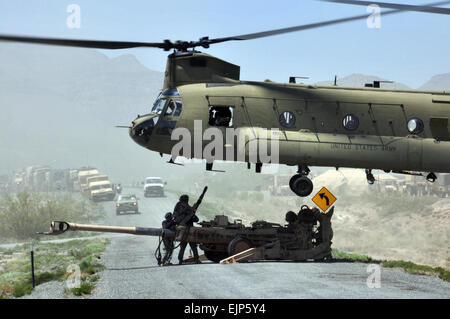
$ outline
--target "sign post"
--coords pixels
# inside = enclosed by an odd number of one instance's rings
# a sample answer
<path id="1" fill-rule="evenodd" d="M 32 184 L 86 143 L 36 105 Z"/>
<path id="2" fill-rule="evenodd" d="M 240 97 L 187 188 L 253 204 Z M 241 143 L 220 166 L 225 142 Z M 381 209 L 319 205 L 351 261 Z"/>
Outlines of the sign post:
<path id="1" fill-rule="evenodd" d="M 32 281 L 32 287 L 35 288 L 35 284 L 34 267 L 34 255 L 33 244 L 30 244 L 30 248 L 31 264 Z"/>
<path id="2" fill-rule="evenodd" d="M 324 187 L 322 187 L 322 188 L 312 199 L 313 202 L 324 212 L 326 212 L 333 204 L 337 199 L 329 190 Z"/>

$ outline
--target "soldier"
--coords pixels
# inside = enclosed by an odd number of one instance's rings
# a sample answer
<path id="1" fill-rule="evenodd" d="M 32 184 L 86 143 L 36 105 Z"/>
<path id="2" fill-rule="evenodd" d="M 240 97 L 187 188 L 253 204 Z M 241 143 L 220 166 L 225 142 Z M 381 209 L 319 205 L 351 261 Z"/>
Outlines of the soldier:
<path id="1" fill-rule="evenodd" d="M 289 230 L 293 230 L 296 228 L 297 224 L 298 217 L 297 214 L 292 211 L 288 211 L 286 214 L 285 219 L 288 224 L 287 229 Z"/>
<path id="2" fill-rule="evenodd" d="M 164 256 L 162 260 L 162 265 L 171 265 L 171 263 L 172 253 L 174 248 L 174 244 L 173 240 L 166 238 L 163 237 L 164 251 L 165 252 Z M 165 220 L 162 223 L 162 228 L 164 229 L 168 229 L 175 232 L 176 230 L 176 225 L 171 212 L 167 212 L 165 216 Z"/>
<path id="3" fill-rule="evenodd" d="M 179 201 L 174 208 L 174 212 L 173 216 L 176 224 L 179 225 L 189 227 L 193 226 L 193 222 L 198 222 L 198 218 L 195 214 L 195 207 L 191 207 L 188 203 L 189 199 L 188 195 L 183 195 L 179 197 Z M 182 264 L 184 253 L 187 243 L 185 240 L 182 240 L 179 245 L 180 249 L 178 256 L 179 264 Z M 188 242 L 191 248 L 194 256 L 195 263 L 200 263 L 197 247 L 196 243 Z M 199 205 L 193 205 L 198 206 Z"/>
<path id="4" fill-rule="evenodd" d="M 301 223 L 306 223 L 314 225 L 316 225 L 319 218 L 320 213 L 318 209 L 314 207 L 315 208 L 310 209 L 307 205 L 303 205 L 300 210 L 298 214 L 298 221 Z"/>

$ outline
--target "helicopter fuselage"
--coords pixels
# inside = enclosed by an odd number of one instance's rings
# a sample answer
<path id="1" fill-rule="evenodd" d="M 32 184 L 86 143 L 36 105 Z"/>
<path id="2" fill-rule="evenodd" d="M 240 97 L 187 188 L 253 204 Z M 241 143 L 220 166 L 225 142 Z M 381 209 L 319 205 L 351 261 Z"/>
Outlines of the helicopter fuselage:
<path id="1" fill-rule="evenodd" d="M 204 83 L 183 85 L 170 92 L 177 92 L 176 96 L 170 95 L 159 97 L 165 99 L 165 103 L 152 132 L 145 143 L 138 143 L 153 151 L 169 154 L 178 141 L 172 139 L 171 132 L 177 128 L 184 128 L 191 132 L 203 135 L 206 129 L 216 127 L 224 132 L 224 139 L 226 129 L 245 129 L 251 139 L 266 140 L 277 139 L 279 146 L 279 163 L 290 165 L 325 166 L 379 169 L 442 172 L 450 172 L 450 141 L 448 131 L 448 119 L 450 115 L 450 95 L 440 92 L 391 90 L 376 88 L 356 88 L 332 86 L 319 86 L 296 84 L 284 84 L 269 82 L 246 82 L 240 81 L 235 83 Z M 232 120 L 224 125 L 217 125 L 211 121 L 211 113 L 213 108 L 232 111 Z M 167 112 L 170 101 L 182 103 L 182 111 L 175 116 L 173 111 Z M 190 158 L 205 158 L 202 152 L 195 154 L 193 144 Z M 135 126 L 145 120 L 145 116 L 134 120 Z M 212 141 L 202 139 L 202 149 Z M 279 130 L 277 134 L 267 134 L 266 130 Z M 230 147 L 225 139 L 221 145 Z M 200 137 L 191 136 L 193 140 Z"/>

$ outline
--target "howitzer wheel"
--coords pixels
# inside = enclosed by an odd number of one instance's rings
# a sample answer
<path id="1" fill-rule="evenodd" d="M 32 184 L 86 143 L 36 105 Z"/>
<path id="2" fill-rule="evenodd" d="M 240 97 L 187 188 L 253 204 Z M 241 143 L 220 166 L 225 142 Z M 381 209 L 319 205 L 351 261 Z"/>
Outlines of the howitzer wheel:
<path id="1" fill-rule="evenodd" d="M 253 247 L 253 245 L 248 239 L 240 237 L 236 237 L 229 243 L 228 248 L 228 252 L 229 256 L 232 256 L 236 254 L 244 251 Z"/>
<path id="2" fill-rule="evenodd" d="M 204 250 L 204 254 L 208 260 L 218 263 L 222 260 L 228 257 L 227 253 L 226 252 L 210 251 Z"/>

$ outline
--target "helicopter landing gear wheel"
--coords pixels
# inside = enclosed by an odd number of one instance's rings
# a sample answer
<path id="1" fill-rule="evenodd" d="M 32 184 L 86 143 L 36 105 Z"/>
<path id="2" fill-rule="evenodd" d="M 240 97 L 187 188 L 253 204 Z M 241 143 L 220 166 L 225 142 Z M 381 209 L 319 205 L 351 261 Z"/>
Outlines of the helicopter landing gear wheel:
<path id="1" fill-rule="evenodd" d="M 311 193 L 313 189 L 313 184 L 311 180 L 307 177 L 303 175 L 299 174 L 293 176 L 290 180 L 289 185 L 292 191 L 297 195 L 301 197 L 305 197 L 311 194 Z"/>
<path id="2" fill-rule="evenodd" d="M 373 185 L 375 181 L 374 175 L 372 173 L 372 169 L 367 169 L 365 170 L 366 176 L 366 178 L 369 185 Z"/>

